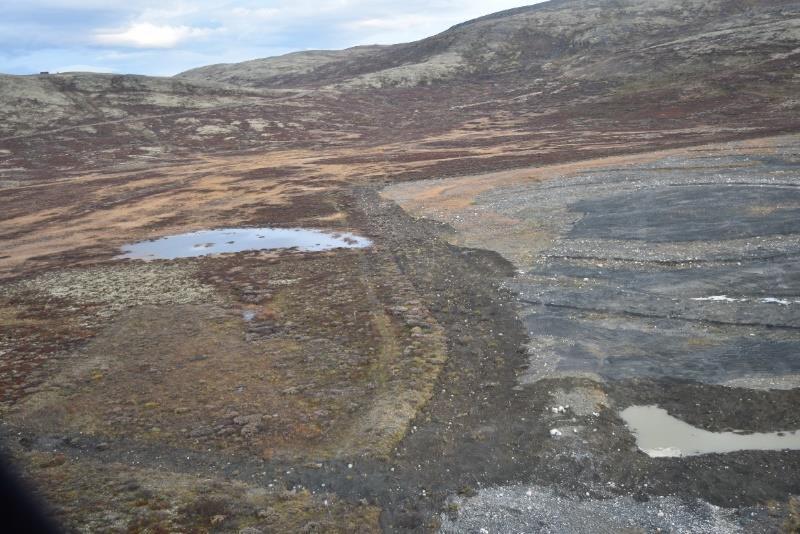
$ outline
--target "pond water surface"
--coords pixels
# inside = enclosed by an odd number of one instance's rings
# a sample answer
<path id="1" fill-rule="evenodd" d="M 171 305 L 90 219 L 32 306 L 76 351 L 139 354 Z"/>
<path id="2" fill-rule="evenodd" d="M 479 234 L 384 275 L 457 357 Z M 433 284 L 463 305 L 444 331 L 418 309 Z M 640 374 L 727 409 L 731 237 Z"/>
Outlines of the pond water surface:
<path id="1" fill-rule="evenodd" d="M 665 409 L 655 406 L 632 406 L 622 411 L 620 415 L 635 436 L 638 448 L 651 457 L 679 457 L 713 453 L 723 453 L 747 450 L 769 450 L 800 449 L 800 430 L 782 432 L 762 433 L 712 432 L 693 426 L 672 416 Z"/>
<path id="2" fill-rule="evenodd" d="M 345 232 L 327 232 L 313 229 L 291 228 L 223 228 L 225 229 L 205 230 L 169 236 L 139 242 L 123 246 L 119 258 L 151 260 L 160 259 L 171 259 L 248 251 L 283 249 L 296 249 L 302 251 L 323 251 L 341 248 L 364 248 L 373 244 L 369 239 Z"/>

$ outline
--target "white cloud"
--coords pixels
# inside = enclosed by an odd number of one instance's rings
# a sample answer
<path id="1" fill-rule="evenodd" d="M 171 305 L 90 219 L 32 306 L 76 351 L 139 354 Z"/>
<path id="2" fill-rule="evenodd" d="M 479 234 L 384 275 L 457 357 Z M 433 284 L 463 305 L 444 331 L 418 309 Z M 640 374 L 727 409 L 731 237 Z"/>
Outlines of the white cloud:
<path id="1" fill-rule="evenodd" d="M 231 10 L 231 15 L 238 17 L 245 17 L 251 19 L 256 19 L 261 20 L 277 18 L 281 13 L 281 10 L 276 8 L 254 8 L 238 7 Z"/>
<path id="2" fill-rule="evenodd" d="M 384 31 L 390 31 L 403 30 L 415 27 L 424 27 L 428 26 L 432 23 L 437 22 L 436 18 L 428 16 L 410 15 L 398 16 L 390 17 L 361 19 L 345 23 L 344 27 L 351 30 Z"/>
<path id="3" fill-rule="evenodd" d="M 0 71 L 20 73 L 35 72 L 52 65 L 84 66 L 103 65 L 124 73 L 169 74 L 210 63 L 239 61 L 302 49 L 339 49 L 359 44 L 389 44 L 417 40 L 440 32 L 455 24 L 489 13 L 533 3 L 538 0 L 347 0 L 5 0 L 0 0 Z"/>
<path id="4" fill-rule="evenodd" d="M 156 25 L 151 23 L 143 22 L 133 24 L 125 29 L 106 31 L 98 31 L 94 36 L 97 43 L 106 45 L 125 46 L 140 48 L 171 48 L 188 39 L 202 37 L 207 35 L 213 31 L 206 28 L 197 28 L 186 26 Z"/>

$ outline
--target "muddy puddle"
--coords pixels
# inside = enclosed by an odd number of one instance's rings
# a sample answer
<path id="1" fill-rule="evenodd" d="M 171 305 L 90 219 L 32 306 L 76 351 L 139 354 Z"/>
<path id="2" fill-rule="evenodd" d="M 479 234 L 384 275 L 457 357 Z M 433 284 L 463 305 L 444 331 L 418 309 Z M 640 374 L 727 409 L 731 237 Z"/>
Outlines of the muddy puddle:
<path id="1" fill-rule="evenodd" d="M 636 438 L 637 446 L 650 457 L 680 457 L 714 453 L 724 453 L 751 450 L 800 450 L 800 430 L 766 433 L 711 432 L 691 425 L 672 416 L 665 410 L 656 406 L 632 406 L 622 411 L 620 415 Z"/>
<path id="2" fill-rule="evenodd" d="M 122 247 L 118 259 L 141 259 L 145 260 L 172 259 L 249 251 L 284 249 L 296 249 L 302 251 L 323 251 L 341 248 L 365 248 L 372 244 L 369 239 L 349 233 L 324 232 L 319 230 L 296 228 L 224 228 L 226 229 L 206 230 L 174 235 L 135 243 Z"/>

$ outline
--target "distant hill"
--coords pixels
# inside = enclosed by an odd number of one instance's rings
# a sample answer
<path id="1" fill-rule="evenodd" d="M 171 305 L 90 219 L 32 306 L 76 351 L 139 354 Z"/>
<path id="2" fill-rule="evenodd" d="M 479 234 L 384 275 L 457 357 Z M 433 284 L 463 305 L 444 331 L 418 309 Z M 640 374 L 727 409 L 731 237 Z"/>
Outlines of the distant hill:
<path id="1" fill-rule="evenodd" d="M 0 137 L 11 135 L 24 135 L 46 127 L 65 127 L 90 121 L 110 121 L 124 119 L 131 116 L 156 114 L 237 104 L 252 97 L 269 96 L 273 93 L 225 85 L 211 81 L 129 75 L 86 73 L 68 73 L 25 76 L 0 75 Z"/>
<path id="2" fill-rule="evenodd" d="M 800 45 L 800 2 L 785 0 L 557 0 L 498 13 L 457 25 L 438 35 L 415 42 L 382 47 L 359 47 L 335 52 L 311 51 L 233 64 L 205 66 L 179 74 L 178 78 L 196 81 L 216 81 L 248 87 L 337 87 L 342 88 L 403 87 L 492 79 L 509 82 L 568 80 L 583 84 L 655 84 L 678 82 L 688 84 L 722 71 L 753 72 L 777 70 L 782 60 L 797 59 Z"/>
<path id="3" fill-rule="evenodd" d="M 367 46 L 338 51 L 304 51 L 273 58 L 198 68 L 170 78 L 84 73 L 26 76 L 0 76 L 0 169 L 17 181 L 22 168 L 48 174 L 52 168 L 73 169 L 210 153 L 295 147 L 367 147 L 390 143 L 398 149 L 422 142 L 427 149 L 494 150 L 492 158 L 464 159 L 465 151 L 401 157 L 410 160 L 420 157 L 431 163 L 396 173 L 404 179 L 471 173 L 587 157 L 589 148 L 596 155 L 797 131 L 800 124 L 800 0 L 555 0 L 478 18 L 417 42 L 385 46 Z"/>

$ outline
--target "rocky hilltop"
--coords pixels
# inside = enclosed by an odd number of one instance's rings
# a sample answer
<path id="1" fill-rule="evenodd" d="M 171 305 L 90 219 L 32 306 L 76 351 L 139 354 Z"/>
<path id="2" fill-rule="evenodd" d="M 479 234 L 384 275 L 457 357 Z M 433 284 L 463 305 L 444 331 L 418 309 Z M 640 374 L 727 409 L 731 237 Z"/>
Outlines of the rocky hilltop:
<path id="1" fill-rule="evenodd" d="M 252 87 L 372 87 L 413 86 L 488 78 L 500 81 L 514 80 L 543 84 L 557 80 L 600 84 L 688 82 L 690 77 L 703 77 L 734 70 L 768 69 L 795 53 L 800 35 L 799 3 L 786 0 L 751 1 L 745 0 L 558 0 L 501 12 L 458 25 L 438 35 L 415 42 L 383 47 L 359 47 L 336 52 L 303 52 L 234 64 L 203 67 L 182 73 L 179 78 L 230 83 Z"/>
<path id="2" fill-rule="evenodd" d="M 24 76 L 0 75 L 0 136 L 23 135 L 51 126 L 83 123 L 100 120 L 121 120 L 138 115 L 155 114 L 179 110 L 200 110 L 204 108 L 239 103 L 253 97 L 280 96 L 280 93 L 266 94 L 253 90 L 247 90 L 214 82 L 133 75 L 120 75 L 89 73 L 67 73 L 63 74 Z"/>

